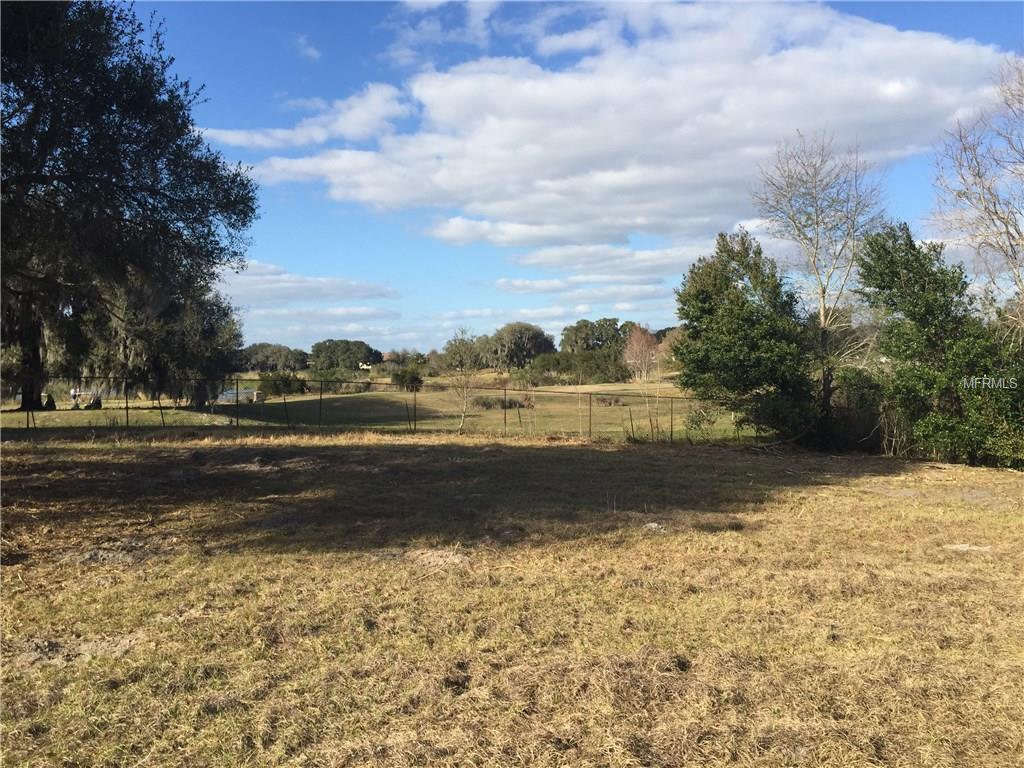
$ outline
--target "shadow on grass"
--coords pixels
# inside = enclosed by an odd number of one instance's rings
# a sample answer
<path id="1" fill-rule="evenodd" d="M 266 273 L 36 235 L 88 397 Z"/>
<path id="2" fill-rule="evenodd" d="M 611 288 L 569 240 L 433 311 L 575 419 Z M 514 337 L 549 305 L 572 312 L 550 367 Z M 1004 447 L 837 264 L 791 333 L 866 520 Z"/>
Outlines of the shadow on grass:
<path id="1" fill-rule="evenodd" d="M 51 444 L 47 451 L 5 451 L 4 498 L 6 531 L 31 535 L 45 526 L 98 539 L 162 530 L 210 550 L 259 549 L 268 551 L 359 550 L 406 546 L 536 544 L 637 528 L 648 522 L 712 533 L 745 530 L 750 512 L 785 489 L 843 483 L 861 476 L 898 474 L 906 465 L 899 461 L 865 457 L 837 457 L 795 452 L 784 455 L 711 446 L 601 446 L 578 444 L 376 442 L 336 445 L 299 440 L 265 445 L 200 444 L 190 448 L 173 442 L 141 441 L 88 448 Z"/>

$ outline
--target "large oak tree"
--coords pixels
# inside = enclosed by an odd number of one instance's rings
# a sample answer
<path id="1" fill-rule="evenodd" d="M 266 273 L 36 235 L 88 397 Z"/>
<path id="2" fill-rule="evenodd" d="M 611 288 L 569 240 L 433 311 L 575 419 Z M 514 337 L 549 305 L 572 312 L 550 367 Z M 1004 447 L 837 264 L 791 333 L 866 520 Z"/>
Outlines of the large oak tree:
<path id="1" fill-rule="evenodd" d="M 109 328 L 118 326 L 126 349 L 136 324 L 166 314 L 171 308 L 219 301 L 211 290 L 221 269 L 242 266 L 246 231 L 256 216 L 256 187 L 241 167 L 229 166 L 221 155 L 208 147 L 191 114 L 202 92 L 174 75 L 159 32 L 148 37 L 129 6 L 74 1 L 70 3 L 3 3 L 2 8 L 2 295 L 4 344 L 20 349 L 19 374 L 23 408 L 37 408 L 47 373 L 48 348 L 84 358 L 97 345 L 110 344 Z"/>

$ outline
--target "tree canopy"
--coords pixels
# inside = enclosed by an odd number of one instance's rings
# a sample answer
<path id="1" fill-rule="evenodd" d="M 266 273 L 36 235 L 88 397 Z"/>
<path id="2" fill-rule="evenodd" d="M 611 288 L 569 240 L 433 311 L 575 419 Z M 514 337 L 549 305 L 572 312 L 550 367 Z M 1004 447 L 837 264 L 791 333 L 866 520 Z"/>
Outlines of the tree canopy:
<path id="1" fill-rule="evenodd" d="M 334 375 L 343 375 L 347 372 L 359 370 L 360 364 L 376 364 L 382 362 L 383 357 L 382 353 L 363 341 L 327 339 L 316 343 L 312 346 L 308 364 L 319 376 L 326 377 Z"/>
<path id="2" fill-rule="evenodd" d="M 242 367 L 248 370 L 263 372 L 284 371 L 296 371 L 305 369 L 308 364 L 309 354 L 300 349 L 293 349 L 281 344 L 264 343 L 252 344 L 243 349 L 241 355 Z"/>
<path id="3" fill-rule="evenodd" d="M 244 266 L 245 232 L 256 217 L 256 186 L 241 167 L 229 166 L 220 154 L 209 148 L 193 121 L 192 111 L 202 92 L 170 72 L 173 60 L 165 51 L 159 31 L 147 40 L 131 8 L 120 4 L 73 2 L 69 3 L 6 3 L 2 5 L 2 190 L 3 342 L 19 347 L 23 407 L 38 407 L 39 393 L 48 369 L 77 370 L 89 359 L 117 361 L 117 375 L 151 376 L 139 363 L 169 350 L 147 348 L 160 334 L 139 332 L 146 324 L 184 322 L 196 312 L 210 320 L 228 305 L 212 292 L 220 270 Z"/>
<path id="4" fill-rule="evenodd" d="M 813 404 L 808 335 L 798 313 L 796 294 L 786 288 L 774 262 L 763 255 L 760 245 L 746 231 L 731 235 L 719 234 L 714 254 L 700 259 L 692 266 L 677 293 L 678 315 L 684 326 L 673 352 L 682 366 L 679 383 L 702 399 L 722 403 L 741 414 L 742 421 L 764 430 L 773 430 L 783 435 L 798 435 L 809 427 Z"/>
<path id="5" fill-rule="evenodd" d="M 493 335 L 481 337 L 477 340 L 481 352 L 487 363 L 497 369 L 506 371 L 523 368 L 539 355 L 555 351 L 554 339 L 537 326 L 529 323 L 521 322 L 511 322 L 497 329 Z"/>
<path id="6" fill-rule="evenodd" d="M 1024 362 L 1011 339 L 999 336 L 994 325 L 985 323 L 976 313 L 963 267 L 944 263 L 941 243 L 916 243 L 907 224 L 891 225 L 866 239 L 860 266 L 862 293 L 869 306 L 883 313 L 878 345 L 888 364 L 876 373 L 881 386 L 883 426 L 892 452 L 902 453 L 914 448 L 944 460 L 1024 465 Z"/>

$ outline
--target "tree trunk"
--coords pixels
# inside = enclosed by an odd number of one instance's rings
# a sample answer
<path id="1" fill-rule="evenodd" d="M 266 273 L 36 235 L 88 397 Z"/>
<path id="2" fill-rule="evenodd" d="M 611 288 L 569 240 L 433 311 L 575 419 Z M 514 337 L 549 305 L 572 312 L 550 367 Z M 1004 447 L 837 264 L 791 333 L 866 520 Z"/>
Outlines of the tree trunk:
<path id="1" fill-rule="evenodd" d="M 29 411 L 42 410 L 42 401 L 41 394 L 45 379 L 42 357 L 43 330 L 41 321 L 37 315 L 29 297 L 21 297 L 19 309 L 19 342 L 22 354 L 20 378 L 21 392 L 21 410 Z"/>
<path id="2" fill-rule="evenodd" d="M 834 370 L 829 360 L 828 349 L 828 329 L 822 328 L 820 332 L 821 376 L 821 394 L 819 432 L 819 439 L 824 447 L 830 447 L 832 440 L 832 423 L 833 419 L 832 398 L 834 390 L 833 382 Z"/>

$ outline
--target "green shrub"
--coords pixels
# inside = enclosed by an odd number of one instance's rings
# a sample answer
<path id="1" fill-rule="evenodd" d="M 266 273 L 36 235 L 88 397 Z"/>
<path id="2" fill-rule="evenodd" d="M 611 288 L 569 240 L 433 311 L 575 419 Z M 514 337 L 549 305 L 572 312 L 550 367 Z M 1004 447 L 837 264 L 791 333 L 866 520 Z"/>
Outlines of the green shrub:
<path id="1" fill-rule="evenodd" d="M 391 382 L 402 387 L 405 391 L 414 392 L 421 391 L 423 386 L 423 378 L 418 368 L 414 366 L 408 366 L 399 369 L 391 374 Z"/>
<path id="2" fill-rule="evenodd" d="M 500 409 L 504 410 L 511 409 L 529 409 L 534 407 L 534 402 L 532 396 L 528 393 L 513 397 L 505 398 L 498 396 L 485 396 L 487 395 L 475 396 L 472 400 L 472 405 L 483 410 Z"/>
<path id="3" fill-rule="evenodd" d="M 871 307 L 885 314 L 879 335 L 879 349 L 891 362 L 879 375 L 885 446 L 889 452 L 931 457 L 940 460 L 1014 467 L 1024 466 L 1024 357 L 1011 341 L 978 315 L 963 267 L 946 265 L 941 244 L 915 242 L 905 223 L 867 237 L 860 266 L 862 293 Z"/>
<path id="4" fill-rule="evenodd" d="M 266 396 L 278 396 L 294 394 L 301 394 L 307 392 L 307 381 L 299 377 L 294 373 L 289 371 L 279 371 L 281 372 L 259 373 L 260 389 Z"/>

